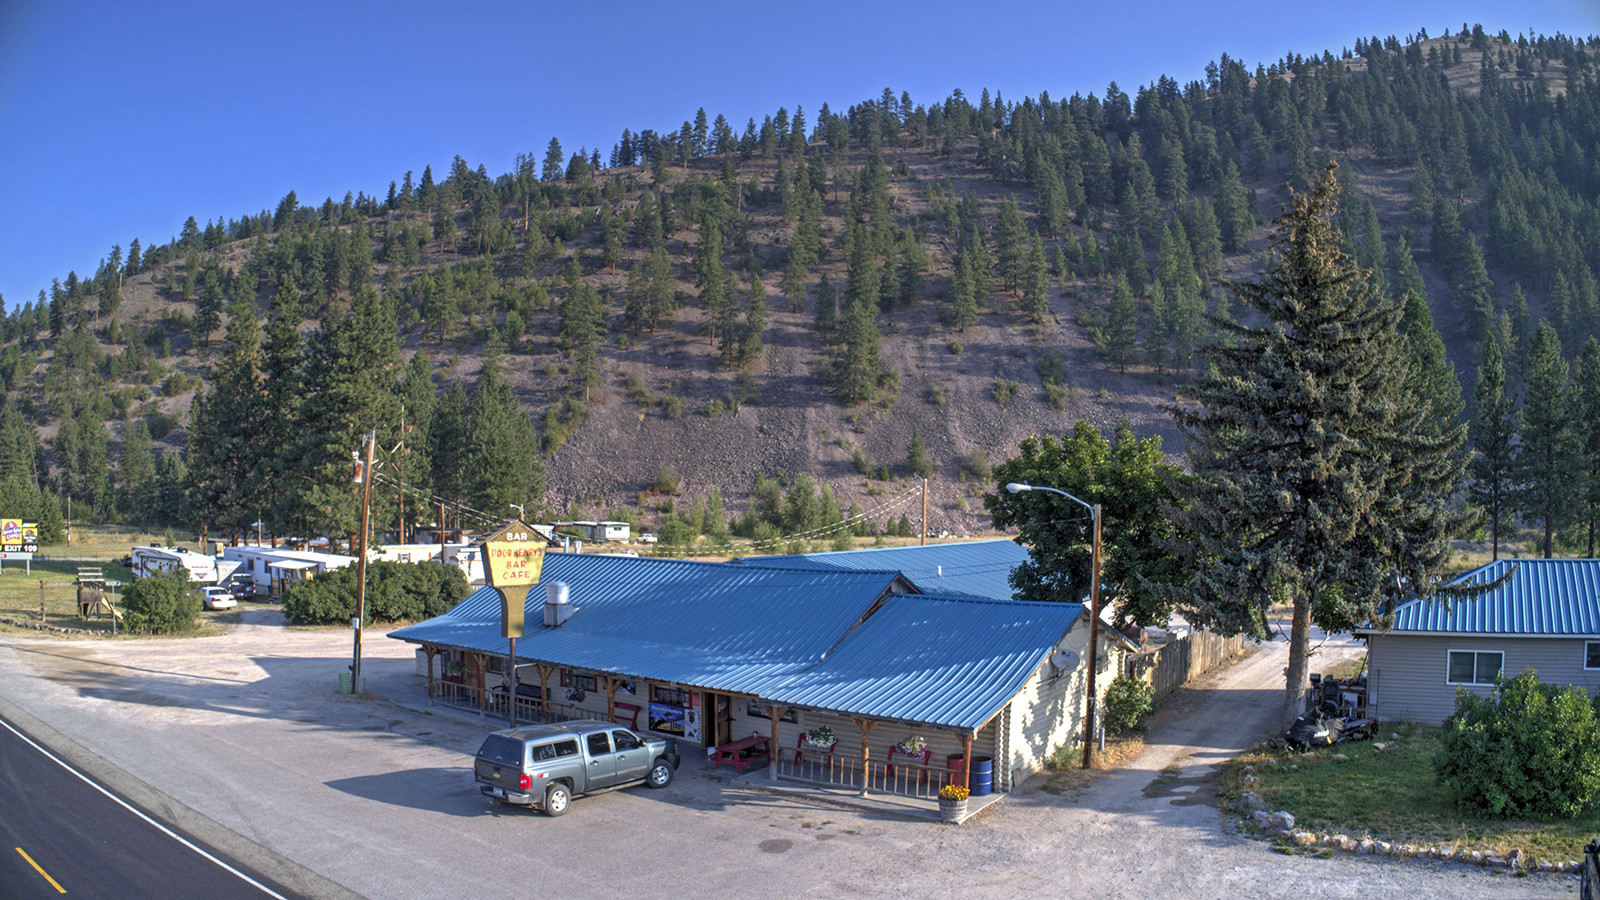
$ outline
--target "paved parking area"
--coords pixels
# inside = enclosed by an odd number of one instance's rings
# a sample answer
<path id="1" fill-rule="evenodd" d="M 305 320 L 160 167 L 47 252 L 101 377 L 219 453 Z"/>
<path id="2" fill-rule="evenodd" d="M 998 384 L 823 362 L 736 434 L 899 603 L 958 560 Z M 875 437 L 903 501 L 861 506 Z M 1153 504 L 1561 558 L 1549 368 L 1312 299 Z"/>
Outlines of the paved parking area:
<path id="1" fill-rule="evenodd" d="M 391 898 L 567 896 L 602 890 L 607 896 L 895 897 L 1316 897 L 1369 899 L 1376 896 L 1549 897 L 1575 895 L 1575 877 L 1512 878 L 1462 866 L 1346 858 L 1323 860 L 1280 856 L 1262 843 L 1232 835 L 1203 793 L 1208 768 L 1265 732 L 1281 703 L 1282 645 L 1269 645 L 1156 722 L 1147 756 L 1074 797 L 1051 795 L 1032 781 L 978 820 L 959 828 L 909 818 L 890 808 L 848 808 L 807 796 L 763 790 L 759 777 L 742 781 L 691 757 L 667 790 L 631 789 L 579 800 L 563 819 L 492 807 L 478 794 L 470 776 L 471 752 L 500 721 L 428 711 L 410 647 L 369 632 L 363 646 L 369 696 L 339 696 L 336 683 L 350 656 L 349 632 L 286 629 L 274 609 L 254 608 L 230 634 L 205 639 L 96 642 L 0 636 L 0 696 L 153 790 L 155 811 L 213 822 L 295 873 L 307 895 Z M 1178 791 L 1147 798 L 1142 789 L 1173 761 L 1183 767 Z"/>

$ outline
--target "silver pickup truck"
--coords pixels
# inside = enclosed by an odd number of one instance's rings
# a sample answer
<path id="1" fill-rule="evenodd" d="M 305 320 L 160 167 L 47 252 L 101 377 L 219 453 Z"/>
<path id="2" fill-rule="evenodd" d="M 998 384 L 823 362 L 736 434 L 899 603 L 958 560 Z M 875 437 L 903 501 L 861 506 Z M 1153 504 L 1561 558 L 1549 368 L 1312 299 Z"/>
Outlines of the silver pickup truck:
<path id="1" fill-rule="evenodd" d="M 476 755 L 474 769 L 481 793 L 503 803 L 539 808 L 552 817 L 565 814 L 573 796 L 641 784 L 658 789 L 669 785 L 681 758 L 674 742 L 662 739 L 643 738 L 626 728 L 602 721 L 583 720 L 505 730 L 488 735 Z"/>

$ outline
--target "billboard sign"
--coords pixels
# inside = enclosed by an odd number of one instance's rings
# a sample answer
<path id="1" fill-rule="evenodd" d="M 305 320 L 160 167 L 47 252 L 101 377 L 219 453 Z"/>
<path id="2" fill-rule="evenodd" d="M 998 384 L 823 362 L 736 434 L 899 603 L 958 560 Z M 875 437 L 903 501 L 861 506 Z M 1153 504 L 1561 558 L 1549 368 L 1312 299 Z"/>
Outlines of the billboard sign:
<path id="1" fill-rule="evenodd" d="M 10 518 L 0 518 L 0 552 L 11 553 L 38 553 L 38 526 L 36 522 L 26 522 L 20 519 Z"/>

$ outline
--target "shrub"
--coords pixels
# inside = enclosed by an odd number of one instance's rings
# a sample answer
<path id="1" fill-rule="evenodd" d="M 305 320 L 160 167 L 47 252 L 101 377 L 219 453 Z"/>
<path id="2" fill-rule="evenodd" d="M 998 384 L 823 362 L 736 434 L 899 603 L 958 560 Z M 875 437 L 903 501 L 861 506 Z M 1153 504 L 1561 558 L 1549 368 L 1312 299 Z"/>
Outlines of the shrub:
<path id="1" fill-rule="evenodd" d="M 467 584 L 462 570 L 456 566 L 433 563 L 401 563 L 378 561 L 367 565 L 368 582 L 364 622 L 388 622 L 429 618 L 449 611 L 467 595 Z M 292 622 L 303 625 L 347 623 L 354 617 L 356 605 L 357 566 L 351 565 L 344 568 L 318 574 L 315 578 L 297 583 L 286 591 L 283 600 L 284 615 Z"/>
<path id="2" fill-rule="evenodd" d="M 1143 720 L 1153 712 L 1154 687 L 1141 679 L 1122 675 L 1114 679 L 1107 689 L 1104 700 L 1104 726 L 1108 735 L 1116 735 L 1142 727 Z"/>
<path id="3" fill-rule="evenodd" d="M 669 395 L 661 398 L 662 415 L 669 420 L 675 420 L 681 417 L 683 410 L 683 404 L 682 399 L 674 395 Z"/>
<path id="4" fill-rule="evenodd" d="M 702 413 L 706 418 L 714 419 L 721 415 L 725 408 L 723 401 L 719 399 L 713 399 L 703 408 Z"/>
<path id="5" fill-rule="evenodd" d="M 649 488 L 650 492 L 663 495 L 672 495 L 678 493 L 679 483 L 679 476 L 671 466 L 663 466 L 659 470 L 655 480 Z"/>
<path id="6" fill-rule="evenodd" d="M 1020 388 L 1017 382 L 1005 379 L 997 379 L 994 383 L 992 390 L 992 395 L 995 400 L 1003 409 L 1008 407 L 1012 399 L 1017 396 Z"/>
<path id="7" fill-rule="evenodd" d="M 204 604 L 195 583 L 189 580 L 187 573 L 179 574 L 168 573 L 137 579 L 129 586 L 123 601 L 123 623 L 128 631 L 151 634 L 182 633 L 193 629 Z"/>
<path id="8" fill-rule="evenodd" d="M 1435 776 L 1462 808 L 1495 818 L 1544 817 L 1573 817 L 1585 808 L 1600 789 L 1600 731 L 1593 706 L 1581 688 L 1542 684 L 1532 669 L 1511 678 L 1501 680 L 1488 698 L 1458 688 L 1454 713 L 1443 724 L 1440 753 L 1434 759 Z"/>

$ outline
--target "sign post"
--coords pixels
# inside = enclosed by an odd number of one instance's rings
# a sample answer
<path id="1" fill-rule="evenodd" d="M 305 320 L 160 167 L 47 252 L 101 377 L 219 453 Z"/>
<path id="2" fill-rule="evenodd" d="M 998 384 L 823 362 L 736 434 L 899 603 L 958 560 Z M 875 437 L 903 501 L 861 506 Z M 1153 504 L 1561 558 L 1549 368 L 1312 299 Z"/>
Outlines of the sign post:
<path id="1" fill-rule="evenodd" d="M 515 709 L 517 684 L 516 669 L 516 638 L 525 634 L 524 623 L 527 588 L 540 582 L 546 545 L 541 536 L 518 518 L 486 537 L 482 545 L 482 551 L 487 581 L 500 598 L 502 634 L 509 642 L 505 684 L 507 691 L 508 721 L 513 728 L 516 723 Z"/>

